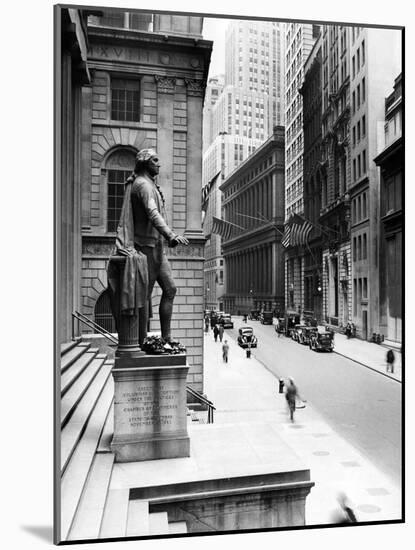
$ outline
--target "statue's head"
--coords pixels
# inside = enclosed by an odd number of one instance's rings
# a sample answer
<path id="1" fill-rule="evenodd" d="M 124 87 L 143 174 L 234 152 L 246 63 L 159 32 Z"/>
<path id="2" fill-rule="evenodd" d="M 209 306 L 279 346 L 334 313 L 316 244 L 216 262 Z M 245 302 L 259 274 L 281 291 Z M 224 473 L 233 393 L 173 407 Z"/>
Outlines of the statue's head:
<path id="1" fill-rule="evenodd" d="M 135 171 L 137 173 L 148 172 L 152 178 L 159 174 L 160 164 L 159 159 L 157 153 L 154 149 L 142 149 L 136 154 Z"/>

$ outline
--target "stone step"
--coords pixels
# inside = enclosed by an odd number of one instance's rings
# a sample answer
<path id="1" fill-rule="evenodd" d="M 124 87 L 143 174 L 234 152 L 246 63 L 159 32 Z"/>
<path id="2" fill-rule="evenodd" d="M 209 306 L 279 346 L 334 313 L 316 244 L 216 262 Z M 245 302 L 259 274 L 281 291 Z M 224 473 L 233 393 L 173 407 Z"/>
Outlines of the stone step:
<path id="1" fill-rule="evenodd" d="M 187 525 L 185 521 L 175 521 L 177 522 L 172 522 L 168 524 L 170 534 L 176 534 L 187 533 Z"/>
<path id="2" fill-rule="evenodd" d="M 102 419 L 101 430 L 99 436 L 101 436 L 102 430 L 113 396 L 113 382 L 110 376 L 110 367 L 103 365 L 80 401 L 70 419 L 61 432 L 61 473 L 65 471 L 71 456 L 86 427 L 88 428 L 87 423 L 91 413 L 95 412 L 94 408 L 104 389 L 110 397 L 107 409 L 105 411 L 105 415 Z"/>
<path id="3" fill-rule="evenodd" d="M 64 354 L 61 358 L 61 375 L 86 351 L 91 347 L 90 343 L 78 343 L 77 345 Z"/>
<path id="4" fill-rule="evenodd" d="M 63 428 L 67 424 L 79 403 L 85 394 L 104 363 L 104 360 L 95 358 L 89 364 L 67 392 L 65 394 L 61 400 L 60 408 L 61 410 L 61 427 Z"/>
<path id="5" fill-rule="evenodd" d="M 114 429 L 114 403 L 112 402 L 104 427 L 100 440 L 97 451 L 99 453 L 111 453 L 111 448 L 110 446 L 113 435 Z"/>
<path id="6" fill-rule="evenodd" d="M 61 357 L 66 353 L 76 346 L 80 341 L 80 339 L 78 338 L 69 342 L 63 343 L 62 343 L 60 347 L 60 351 Z"/>
<path id="7" fill-rule="evenodd" d="M 113 396 L 113 388 L 108 377 L 104 388 L 95 405 L 87 423 L 81 438 L 76 446 L 64 471 L 61 482 L 61 540 L 67 540 L 68 535 L 93 461 L 96 451 L 99 439 L 102 432 L 104 421 L 107 415 Z"/>
<path id="8" fill-rule="evenodd" d="M 61 379 L 61 396 L 63 396 L 82 373 L 88 365 L 96 356 L 98 352 L 98 348 L 91 348 L 86 352 L 77 360 L 62 374 Z"/>
<path id="9" fill-rule="evenodd" d="M 107 495 L 114 461 L 114 455 L 110 454 L 96 454 L 79 502 L 74 520 L 67 539 L 68 540 L 98 539 Z"/>
<path id="10" fill-rule="evenodd" d="M 110 489 L 108 493 L 101 526 L 100 531 L 99 538 L 103 538 L 126 537 L 129 502 L 129 488 L 126 489 Z"/>
<path id="11" fill-rule="evenodd" d="M 168 534 L 169 532 L 168 516 L 167 512 L 155 512 L 149 514 L 149 534 L 152 535 Z"/>
<path id="12" fill-rule="evenodd" d="M 149 510 L 148 501 L 144 500 L 130 500 L 129 504 L 128 513 L 127 523 L 126 536 L 144 536 L 149 535 Z"/>

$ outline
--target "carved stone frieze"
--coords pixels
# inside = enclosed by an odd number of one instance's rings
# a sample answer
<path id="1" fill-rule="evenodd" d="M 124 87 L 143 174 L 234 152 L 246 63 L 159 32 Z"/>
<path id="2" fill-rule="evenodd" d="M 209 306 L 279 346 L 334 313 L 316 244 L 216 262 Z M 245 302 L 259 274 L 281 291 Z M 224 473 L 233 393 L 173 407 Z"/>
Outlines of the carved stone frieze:
<path id="1" fill-rule="evenodd" d="M 206 85 L 205 81 L 203 80 L 185 79 L 185 81 L 187 88 L 187 92 L 189 96 L 198 97 L 203 97 Z"/>
<path id="2" fill-rule="evenodd" d="M 165 76 L 155 75 L 155 79 L 157 86 L 157 88 L 158 92 L 163 93 L 169 93 L 173 94 L 175 89 L 176 79 L 173 77 L 169 77 Z"/>

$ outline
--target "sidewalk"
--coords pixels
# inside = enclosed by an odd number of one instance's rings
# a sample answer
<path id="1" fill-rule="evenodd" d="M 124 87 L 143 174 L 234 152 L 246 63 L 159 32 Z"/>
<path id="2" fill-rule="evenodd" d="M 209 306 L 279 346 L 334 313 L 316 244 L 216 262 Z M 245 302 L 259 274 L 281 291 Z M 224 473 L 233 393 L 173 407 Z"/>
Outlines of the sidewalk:
<path id="1" fill-rule="evenodd" d="M 270 430 L 281 438 L 311 471 L 311 479 L 316 483 L 306 501 L 306 525 L 331 523 L 334 511 L 338 508 L 336 498 L 339 491 L 346 492 L 360 522 L 401 519 L 401 489 L 396 486 L 351 445 L 338 435 L 310 405 L 296 411 L 295 423 L 290 423 L 284 395 L 278 393 L 278 380 L 253 357 L 249 359 L 233 338 L 225 333 L 230 347 L 228 365 L 222 362 L 222 344 L 214 341 L 212 331 L 204 335 L 205 392 L 216 408 L 214 424 L 233 424 L 249 432 L 253 430 L 264 435 L 263 445 L 267 444 L 266 435 Z M 255 447 L 251 450 L 259 455 L 260 450 Z"/>
<path id="2" fill-rule="evenodd" d="M 334 352 L 352 360 L 398 381 L 402 383 L 402 369 L 401 352 L 394 347 L 393 350 L 395 356 L 394 373 L 386 372 L 386 354 L 388 349 L 386 346 L 376 344 L 355 338 L 348 339 L 345 335 L 339 333 L 335 333 L 334 346 Z M 325 327 L 318 327 L 323 331 Z"/>

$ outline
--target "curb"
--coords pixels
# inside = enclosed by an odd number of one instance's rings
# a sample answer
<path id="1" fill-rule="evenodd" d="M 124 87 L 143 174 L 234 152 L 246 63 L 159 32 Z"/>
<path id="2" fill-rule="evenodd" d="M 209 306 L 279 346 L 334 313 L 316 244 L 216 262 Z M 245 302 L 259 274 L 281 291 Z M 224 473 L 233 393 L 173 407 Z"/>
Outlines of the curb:
<path id="1" fill-rule="evenodd" d="M 387 373 L 381 371 L 377 369 L 359 361 L 355 359 L 341 353 L 335 350 L 333 350 L 334 353 L 340 356 L 350 360 L 356 363 L 382 375 L 399 383 L 402 383 L 402 381 L 396 378 L 391 376 Z"/>

